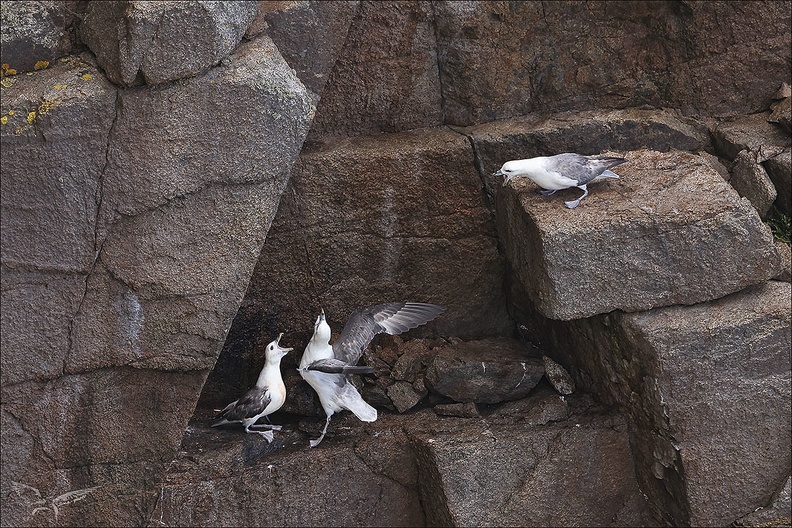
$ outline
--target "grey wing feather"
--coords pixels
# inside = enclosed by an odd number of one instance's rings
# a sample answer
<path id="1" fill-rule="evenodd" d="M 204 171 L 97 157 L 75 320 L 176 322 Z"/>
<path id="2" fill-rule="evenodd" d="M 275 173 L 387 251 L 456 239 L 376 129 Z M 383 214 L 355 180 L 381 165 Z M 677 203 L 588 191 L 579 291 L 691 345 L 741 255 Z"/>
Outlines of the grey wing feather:
<path id="1" fill-rule="evenodd" d="M 341 360 L 337 359 L 323 359 L 311 363 L 306 369 L 333 374 L 370 374 L 374 372 L 374 368 L 367 366 L 357 366 L 348 364 Z"/>
<path id="2" fill-rule="evenodd" d="M 625 158 L 606 156 L 587 156 L 571 153 L 555 155 L 553 159 L 552 169 L 570 178 L 576 179 L 579 185 L 584 185 L 596 179 L 605 171 L 611 168 L 626 162 Z"/>
<path id="3" fill-rule="evenodd" d="M 385 332 L 391 335 L 396 335 L 429 322 L 444 312 L 444 307 L 427 303 L 403 302 L 391 302 L 365 308 L 357 311 L 351 315 L 340 336 L 333 345 L 334 357 L 350 365 L 357 363 L 363 351 L 377 334 Z"/>
<path id="4" fill-rule="evenodd" d="M 224 419 L 228 421 L 238 421 L 255 416 L 263 411 L 271 401 L 271 396 L 268 389 L 259 389 L 253 388 L 246 393 L 243 397 L 228 406 L 215 417 L 215 419 Z"/>

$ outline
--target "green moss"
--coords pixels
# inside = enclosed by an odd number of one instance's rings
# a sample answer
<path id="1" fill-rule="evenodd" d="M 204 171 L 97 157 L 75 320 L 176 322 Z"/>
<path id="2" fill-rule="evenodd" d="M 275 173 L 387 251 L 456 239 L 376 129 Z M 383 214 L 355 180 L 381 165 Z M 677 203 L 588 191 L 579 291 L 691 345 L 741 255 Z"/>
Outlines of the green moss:
<path id="1" fill-rule="evenodd" d="M 789 244 L 792 239 L 792 221 L 789 215 L 784 214 L 775 204 L 767 217 L 766 222 L 769 226 L 775 238 Z"/>

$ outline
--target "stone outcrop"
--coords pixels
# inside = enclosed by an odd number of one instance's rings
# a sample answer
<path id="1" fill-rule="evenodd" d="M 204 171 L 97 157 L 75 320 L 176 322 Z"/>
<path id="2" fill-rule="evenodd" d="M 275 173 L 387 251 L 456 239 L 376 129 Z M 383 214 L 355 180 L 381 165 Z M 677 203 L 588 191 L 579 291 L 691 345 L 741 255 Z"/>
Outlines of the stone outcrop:
<path id="1" fill-rule="evenodd" d="M 628 434 L 622 418 L 608 414 L 581 414 L 589 408 L 584 399 L 570 398 L 571 415 L 537 424 L 495 409 L 484 417 L 463 418 L 439 417 L 427 410 L 407 415 L 384 415 L 369 425 L 343 415 L 331 423 L 331 435 L 320 448 L 310 449 L 304 436 L 293 425 L 285 424 L 272 445 L 263 444 L 251 435 L 206 428 L 206 423 L 194 422 L 185 437 L 184 448 L 159 491 L 159 500 L 148 524 L 173 526 L 212 525 L 366 525 L 370 526 L 431 525 L 491 526 L 520 524 L 553 525 L 568 524 L 618 526 L 657 526 L 637 486 L 629 452 Z M 539 404 L 542 396 L 521 400 Z M 567 473 L 575 474 L 571 481 L 558 476 Z M 557 506 L 559 501 L 567 505 L 562 513 Z"/>
<path id="2" fill-rule="evenodd" d="M 114 0 L 107 2 L 89 2 L 81 27 L 81 38 L 95 55 L 99 64 L 111 81 L 122 86 L 141 84 L 153 85 L 199 75 L 229 56 L 239 43 L 257 14 L 257 3 L 252 0 L 229 2 L 181 1 L 162 1 Z"/>
<path id="3" fill-rule="evenodd" d="M 707 163 L 696 155 L 680 152 L 637 151 L 625 154 L 629 161 L 617 169 L 621 179 L 591 185 L 591 195 L 571 214 L 562 204 L 563 197 L 537 195 L 534 182 L 512 183 L 498 195 L 499 229 L 515 282 L 524 287 L 530 300 L 545 317 L 565 320 L 582 318 L 619 309 L 630 312 L 675 304 L 692 304 L 717 298 L 772 278 L 777 272 L 778 263 L 771 233 L 748 203 L 740 198 Z"/>
<path id="4" fill-rule="evenodd" d="M 790 361 L 790 283 L 770 281 L 714 301 L 688 306 L 677 306 L 629 314 L 620 312 L 564 323 L 541 317 L 524 304 L 516 308 L 519 318 L 574 373 L 579 384 L 599 398 L 623 410 L 630 420 L 638 479 L 644 492 L 670 523 L 677 525 L 724 525 L 768 503 L 783 486 L 790 472 Z"/>

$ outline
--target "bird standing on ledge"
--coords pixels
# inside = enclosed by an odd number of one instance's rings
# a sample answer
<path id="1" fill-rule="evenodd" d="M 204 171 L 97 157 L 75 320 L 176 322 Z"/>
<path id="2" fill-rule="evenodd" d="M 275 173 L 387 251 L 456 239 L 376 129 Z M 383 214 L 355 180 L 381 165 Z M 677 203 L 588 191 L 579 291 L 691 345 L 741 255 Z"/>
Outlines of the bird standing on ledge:
<path id="1" fill-rule="evenodd" d="M 270 444 L 274 437 L 272 431 L 251 431 L 250 427 L 264 427 L 269 429 L 280 430 L 281 426 L 265 424 L 254 425 L 259 418 L 267 416 L 276 411 L 283 405 L 286 395 L 286 389 L 281 375 L 280 368 L 281 359 L 294 348 L 280 348 L 279 342 L 283 333 L 267 345 L 265 351 L 265 364 L 260 373 L 256 383 L 244 396 L 228 405 L 214 417 L 215 422 L 212 427 L 233 423 L 244 423 L 246 433 L 256 433 L 264 437 Z"/>
<path id="2" fill-rule="evenodd" d="M 377 411 L 363 399 L 348 377 L 352 374 L 372 373 L 374 368 L 356 365 L 364 350 L 376 335 L 383 332 L 395 335 L 427 323 L 444 312 L 445 308 L 434 304 L 405 302 L 391 302 L 358 310 L 351 315 L 338 339 L 330 346 L 331 329 L 326 321 L 323 309 L 316 321 L 314 333 L 303 354 L 298 370 L 303 378 L 316 391 L 326 415 L 326 422 L 319 439 L 310 440 L 310 447 L 317 447 L 324 437 L 333 414 L 345 409 L 352 411 L 361 421 L 372 422 L 377 419 Z"/>
<path id="3" fill-rule="evenodd" d="M 547 157 L 538 157 L 526 159 L 508 161 L 497 171 L 492 175 L 504 177 L 503 187 L 507 185 L 512 178 L 519 177 L 528 177 L 543 189 L 538 192 L 546 196 L 553 194 L 558 190 L 575 187 L 584 191 L 583 195 L 576 200 L 565 202 L 565 206 L 571 209 L 577 207 L 581 200 L 588 195 L 587 184 L 611 178 L 620 178 L 608 169 L 626 162 L 625 158 L 598 155 L 588 156 L 572 153 L 565 153 Z"/>

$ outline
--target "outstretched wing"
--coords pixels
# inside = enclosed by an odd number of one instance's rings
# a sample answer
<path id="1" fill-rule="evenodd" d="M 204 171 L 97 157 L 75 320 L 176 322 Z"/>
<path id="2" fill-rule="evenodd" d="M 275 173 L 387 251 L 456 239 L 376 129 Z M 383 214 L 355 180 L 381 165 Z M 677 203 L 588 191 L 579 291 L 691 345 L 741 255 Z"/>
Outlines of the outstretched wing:
<path id="1" fill-rule="evenodd" d="M 408 330 L 422 325 L 434 319 L 445 311 L 444 307 L 435 304 L 408 302 L 390 302 L 358 310 L 351 315 L 340 336 L 333 345 L 334 357 L 350 365 L 356 364 L 365 349 L 376 335 L 383 332 L 393 335 L 399 334 Z"/>
<path id="2" fill-rule="evenodd" d="M 323 359 L 312 363 L 306 368 L 309 370 L 333 374 L 370 374 L 374 372 L 374 368 L 367 366 L 357 366 L 348 364 L 341 360 L 337 359 Z"/>

